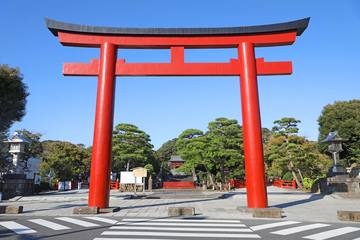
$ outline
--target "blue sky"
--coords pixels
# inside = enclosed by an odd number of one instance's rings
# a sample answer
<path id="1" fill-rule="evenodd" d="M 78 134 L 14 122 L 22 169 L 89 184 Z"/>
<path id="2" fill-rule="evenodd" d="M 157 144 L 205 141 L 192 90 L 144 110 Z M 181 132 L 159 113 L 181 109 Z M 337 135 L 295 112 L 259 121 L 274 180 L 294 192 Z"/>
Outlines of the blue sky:
<path id="1" fill-rule="evenodd" d="M 252 1 L 178 0 L 140 1 L 136 0 L 78 1 L 69 0 L 55 1 L 38 0 L 36 1 L 2 0 L 0 19 L 0 63 L 20 67 L 30 93 L 27 106 L 27 113 L 21 122 L 15 123 L 11 130 L 24 128 L 43 134 L 43 139 L 64 140 L 76 143 L 83 143 L 88 146 L 92 144 L 97 79 L 93 77 L 62 77 L 61 69 L 64 62 L 86 62 L 99 56 L 98 49 L 63 47 L 53 35 L 45 28 L 44 18 L 47 17 L 62 21 L 90 25 L 132 27 L 226 27 L 276 23 L 311 17 L 310 25 L 301 37 L 291 46 L 256 49 L 256 57 L 265 57 L 265 60 L 293 60 L 293 74 L 288 76 L 258 77 L 259 91 L 263 127 L 271 128 L 274 120 L 287 116 L 301 119 L 300 134 L 314 141 L 318 136 L 318 127 L 317 120 L 324 106 L 338 100 L 360 99 L 360 80 L 358 76 L 360 46 L 360 1 Z M 239 81 L 237 77 L 117 77 L 117 83 L 114 124 L 123 122 L 135 124 L 151 136 L 152 143 L 157 149 L 164 142 L 177 136 L 187 128 L 196 128 L 206 130 L 207 123 L 218 117 L 236 118 L 241 124 L 241 115 Z M 186 51 L 186 61 L 226 61 L 237 56 L 234 49 L 213 50 Z M 165 50 L 158 51 L 120 50 L 118 55 L 129 61 L 169 61 L 169 52 Z"/>

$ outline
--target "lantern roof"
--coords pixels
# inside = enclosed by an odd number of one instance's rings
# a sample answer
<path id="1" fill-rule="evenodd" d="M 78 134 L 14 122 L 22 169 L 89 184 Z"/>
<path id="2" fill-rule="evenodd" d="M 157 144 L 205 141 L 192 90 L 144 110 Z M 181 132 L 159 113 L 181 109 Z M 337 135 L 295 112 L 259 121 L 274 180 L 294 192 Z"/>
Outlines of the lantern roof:
<path id="1" fill-rule="evenodd" d="M 169 161 L 170 162 L 186 162 L 180 157 L 182 156 L 176 155 L 172 155 Z"/>
<path id="2" fill-rule="evenodd" d="M 320 142 L 330 142 L 328 143 L 335 142 L 343 142 L 347 140 L 342 138 L 341 138 L 337 131 L 332 131 L 334 132 L 330 132 L 326 138 L 322 141 Z"/>
<path id="3" fill-rule="evenodd" d="M 30 143 L 30 140 L 26 138 L 23 134 L 20 133 L 15 131 L 11 138 L 7 141 L 4 142 L 9 143 Z"/>

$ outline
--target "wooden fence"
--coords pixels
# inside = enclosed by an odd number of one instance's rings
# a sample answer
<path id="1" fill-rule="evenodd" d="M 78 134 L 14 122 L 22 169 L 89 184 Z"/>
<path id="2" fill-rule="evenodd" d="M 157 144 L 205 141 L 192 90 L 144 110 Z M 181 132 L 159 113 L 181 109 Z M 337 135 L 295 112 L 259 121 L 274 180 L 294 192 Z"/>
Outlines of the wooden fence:
<path id="1" fill-rule="evenodd" d="M 195 183 L 193 182 L 163 182 L 163 188 L 166 189 L 195 189 L 196 187 Z"/>
<path id="2" fill-rule="evenodd" d="M 287 188 L 296 189 L 297 187 L 296 181 L 294 180 L 286 180 L 276 179 L 278 180 L 274 180 L 272 184 L 274 186 L 282 188 Z"/>

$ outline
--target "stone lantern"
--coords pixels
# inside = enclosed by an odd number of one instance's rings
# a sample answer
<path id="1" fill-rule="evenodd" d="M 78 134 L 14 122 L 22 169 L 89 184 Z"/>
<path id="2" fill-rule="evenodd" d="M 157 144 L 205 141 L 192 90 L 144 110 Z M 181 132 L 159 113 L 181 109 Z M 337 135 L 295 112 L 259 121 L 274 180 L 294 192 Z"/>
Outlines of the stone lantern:
<path id="1" fill-rule="evenodd" d="M 341 175 L 346 174 L 346 169 L 342 166 L 339 163 L 340 159 L 340 155 L 338 154 L 343 151 L 342 144 L 342 143 L 346 141 L 346 140 L 342 138 L 338 135 L 337 131 L 333 131 L 335 132 L 330 132 L 328 136 L 321 142 L 325 142 L 329 143 L 328 150 L 332 154 L 333 158 L 333 165 L 329 172 L 329 175 L 332 176 Z"/>
<path id="2" fill-rule="evenodd" d="M 27 168 L 26 164 L 21 157 L 25 150 L 25 144 L 30 142 L 29 140 L 25 138 L 21 133 L 15 132 L 11 138 L 7 141 L 4 142 L 8 144 L 9 144 L 9 152 L 12 156 L 13 157 L 12 162 L 15 169 L 14 172 L 16 174 L 23 174 L 25 169 Z"/>

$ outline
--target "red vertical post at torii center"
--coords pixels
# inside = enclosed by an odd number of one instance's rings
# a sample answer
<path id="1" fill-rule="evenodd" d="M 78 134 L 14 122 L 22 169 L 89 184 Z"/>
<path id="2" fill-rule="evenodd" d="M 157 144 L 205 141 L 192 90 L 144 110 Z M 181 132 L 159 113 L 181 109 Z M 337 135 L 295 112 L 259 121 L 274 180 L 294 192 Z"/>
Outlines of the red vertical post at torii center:
<path id="1" fill-rule="evenodd" d="M 265 62 L 263 58 L 255 58 L 254 48 L 259 47 L 289 45 L 295 42 L 296 36 L 300 36 L 308 25 L 309 18 L 290 22 L 266 25 L 224 28 L 116 28 L 89 26 L 72 24 L 46 19 L 47 27 L 59 40 L 65 46 L 100 48 L 100 60 L 95 59 L 88 63 L 64 63 L 63 74 L 67 76 L 98 76 L 98 84 L 92 158 L 90 178 L 90 187 L 88 205 L 106 209 L 109 205 L 109 183 L 111 164 L 111 156 L 115 83 L 115 76 L 240 76 L 241 97 L 244 138 L 245 167 L 248 208 L 267 208 L 267 196 L 262 143 L 261 124 L 257 80 L 257 75 L 280 75 L 292 73 L 292 65 L 290 61 L 284 62 Z M 238 59 L 232 59 L 228 62 L 194 63 L 184 61 L 184 50 L 198 48 L 238 48 Z M 170 49 L 171 61 L 162 63 L 126 63 L 124 59 L 117 59 L 117 49 L 139 49 Z"/>

